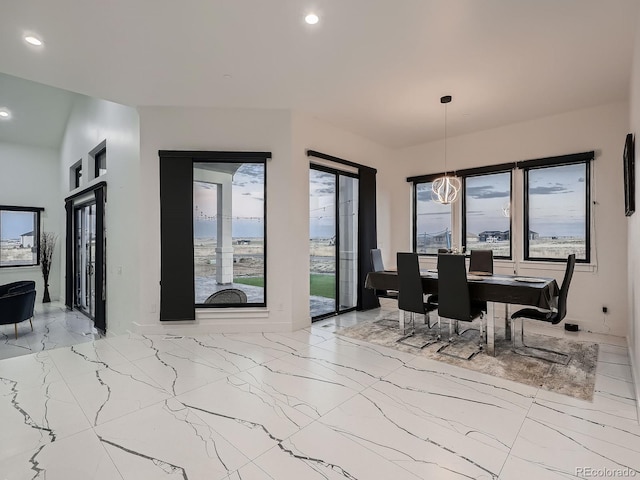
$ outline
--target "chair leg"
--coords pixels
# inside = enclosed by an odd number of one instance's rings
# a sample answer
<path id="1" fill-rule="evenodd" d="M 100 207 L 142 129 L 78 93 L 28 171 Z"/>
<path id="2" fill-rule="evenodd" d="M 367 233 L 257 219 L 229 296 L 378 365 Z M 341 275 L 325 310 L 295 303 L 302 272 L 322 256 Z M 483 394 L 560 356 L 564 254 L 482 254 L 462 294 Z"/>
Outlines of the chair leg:
<path id="1" fill-rule="evenodd" d="M 437 353 L 441 353 L 448 356 L 459 359 L 464 360 L 471 360 L 474 356 L 483 351 L 483 341 L 486 342 L 485 335 L 485 331 L 483 323 L 483 315 L 480 318 L 480 338 L 477 350 L 471 353 L 469 356 L 465 357 L 448 353 L 445 350 L 454 343 L 454 332 L 457 333 L 458 329 L 458 321 L 449 319 L 449 339 L 447 343 L 446 343 L 437 350 Z M 466 329 L 461 333 L 463 333 L 469 330 L 476 330 L 469 328 L 471 329 Z M 440 322 L 440 316 L 439 319 Z"/>
<path id="2" fill-rule="evenodd" d="M 30 320 L 31 331 L 33 331 L 32 317 L 31 319 L 30 317 L 29 322 Z"/>
<path id="3" fill-rule="evenodd" d="M 15 336 L 16 341 L 18 337 L 17 328 L 17 323 L 15 323 L 14 326 Z"/>
<path id="4" fill-rule="evenodd" d="M 396 340 L 396 343 L 400 343 L 409 346 L 420 349 L 422 349 L 430 345 L 439 341 L 439 336 L 437 336 L 435 340 L 431 340 L 421 345 L 416 345 L 406 342 L 407 339 L 415 335 L 415 321 L 414 316 L 415 316 L 414 312 L 411 312 L 411 328 L 408 334 L 406 329 L 405 329 L 402 337 Z"/>
<path id="5" fill-rule="evenodd" d="M 430 314 L 428 311 L 424 316 L 424 324 L 427 325 L 427 328 L 431 329 L 432 327 L 430 320 Z"/>
<path id="6" fill-rule="evenodd" d="M 524 340 L 524 318 L 520 318 L 519 331 L 516 331 L 516 319 L 511 319 L 512 351 L 517 354 L 546 361 L 552 363 L 567 365 L 571 359 L 571 355 L 563 352 L 556 351 L 542 347 L 535 347 L 526 344 Z M 548 357 L 534 354 L 537 352 L 543 352 L 562 357 L 562 360 L 558 361 Z M 519 337 L 519 344 L 517 338 Z"/>

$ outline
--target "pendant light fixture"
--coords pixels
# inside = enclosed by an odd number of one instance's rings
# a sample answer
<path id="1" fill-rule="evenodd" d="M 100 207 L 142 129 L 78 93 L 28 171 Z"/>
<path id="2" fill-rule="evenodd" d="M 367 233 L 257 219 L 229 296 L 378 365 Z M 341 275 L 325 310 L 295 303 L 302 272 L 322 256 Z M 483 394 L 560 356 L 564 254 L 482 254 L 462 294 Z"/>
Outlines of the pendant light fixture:
<path id="1" fill-rule="evenodd" d="M 448 95 L 440 98 L 441 103 L 445 105 L 444 159 L 445 172 L 443 176 L 433 181 L 432 186 L 432 196 L 433 200 L 444 205 L 452 204 L 457 199 L 461 186 L 461 181 L 457 177 L 449 175 L 447 168 L 447 104 L 452 101 L 452 97 Z"/>

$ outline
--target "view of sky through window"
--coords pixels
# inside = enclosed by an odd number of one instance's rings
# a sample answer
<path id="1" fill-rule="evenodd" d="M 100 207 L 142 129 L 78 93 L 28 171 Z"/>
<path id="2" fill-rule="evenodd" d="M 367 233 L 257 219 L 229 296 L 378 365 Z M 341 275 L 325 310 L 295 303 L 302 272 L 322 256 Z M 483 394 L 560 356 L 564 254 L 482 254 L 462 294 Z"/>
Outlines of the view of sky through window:
<path id="1" fill-rule="evenodd" d="M 335 208 L 336 176 L 332 174 L 317 170 L 310 170 L 310 239 L 327 238 L 331 238 L 335 236 Z"/>
<path id="2" fill-rule="evenodd" d="M 585 210 L 586 206 L 585 197 L 585 163 L 569 165 L 529 170 L 529 225 L 530 229 L 537 232 L 542 237 L 585 237 Z"/>
<path id="3" fill-rule="evenodd" d="M 234 173 L 232 183 L 232 229 L 234 237 L 262 238 L 264 234 L 263 216 L 264 204 L 264 164 L 244 163 Z M 217 232 L 217 187 L 214 183 L 196 182 L 194 184 L 194 238 L 216 238 Z"/>
<path id="4" fill-rule="evenodd" d="M 34 214 L 31 212 L 7 211 L 2 211 L 0 214 L 0 239 L 4 241 L 14 240 L 18 241 L 23 234 L 34 231 Z"/>

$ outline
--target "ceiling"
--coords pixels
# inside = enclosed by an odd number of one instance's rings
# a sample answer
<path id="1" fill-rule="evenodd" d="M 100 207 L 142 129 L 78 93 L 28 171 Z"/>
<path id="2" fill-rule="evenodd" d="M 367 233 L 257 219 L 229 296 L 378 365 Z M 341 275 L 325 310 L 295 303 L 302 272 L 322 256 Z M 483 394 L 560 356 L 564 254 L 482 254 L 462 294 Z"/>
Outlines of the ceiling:
<path id="1" fill-rule="evenodd" d="M 444 134 L 444 108 L 439 101 L 440 95 L 453 94 L 453 101 L 448 108 L 448 136 L 452 136 L 628 98 L 633 44 L 640 2 L 636 0 L 180 0 L 55 0 L 4 1 L 0 7 L 0 71 L 9 75 L 132 106 L 200 106 L 293 109 L 303 111 L 389 147 L 405 147 L 441 138 Z M 22 41 L 25 33 L 36 33 L 46 44 L 37 49 Z M 306 25 L 302 17 L 311 10 L 320 15 L 320 24 Z"/>

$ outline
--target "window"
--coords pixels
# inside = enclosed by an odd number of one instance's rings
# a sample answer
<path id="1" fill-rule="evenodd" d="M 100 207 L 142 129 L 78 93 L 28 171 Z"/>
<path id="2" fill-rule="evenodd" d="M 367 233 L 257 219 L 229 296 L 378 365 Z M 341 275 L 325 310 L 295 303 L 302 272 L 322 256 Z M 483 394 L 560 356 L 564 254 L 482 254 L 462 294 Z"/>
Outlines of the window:
<path id="1" fill-rule="evenodd" d="M 106 173 L 107 169 L 106 148 L 95 154 L 94 158 L 95 172 L 95 178 Z"/>
<path id="2" fill-rule="evenodd" d="M 568 255 L 575 252 L 577 261 L 589 262 L 590 231 L 589 226 L 589 200 L 590 178 L 589 161 L 571 164 L 526 168 L 524 172 L 525 192 L 525 231 L 529 233 L 525 237 L 525 260 L 535 260 L 565 261 Z"/>
<path id="3" fill-rule="evenodd" d="M 0 267 L 32 266 L 39 264 L 40 213 L 43 208 L 1 206 L 0 211 Z"/>
<path id="4" fill-rule="evenodd" d="M 443 205 L 433 200 L 432 195 L 432 181 L 414 183 L 414 252 L 421 254 L 431 254 L 436 255 L 438 252 L 438 248 L 451 248 L 452 237 L 451 205 Z"/>
<path id="5" fill-rule="evenodd" d="M 511 258 L 511 225 L 510 212 L 511 190 L 511 171 L 465 177 L 464 182 L 463 237 L 466 250 L 481 249 L 493 250 L 494 257 Z"/>
<path id="6" fill-rule="evenodd" d="M 235 162 L 221 160 L 217 161 L 197 161 L 193 163 L 193 228 L 195 305 L 210 307 L 265 305 L 266 271 L 266 247 L 265 204 L 266 161 L 262 160 L 253 162 L 244 160 Z"/>
<path id="7" fill-rule="evenodd" d="M 80 187 L 81 183 L 82 173 L 82 167 L 81 163 L 71 168 L 73 168 L 73 177 L 74 179 L 73 188 L 76 188 Z"/>

